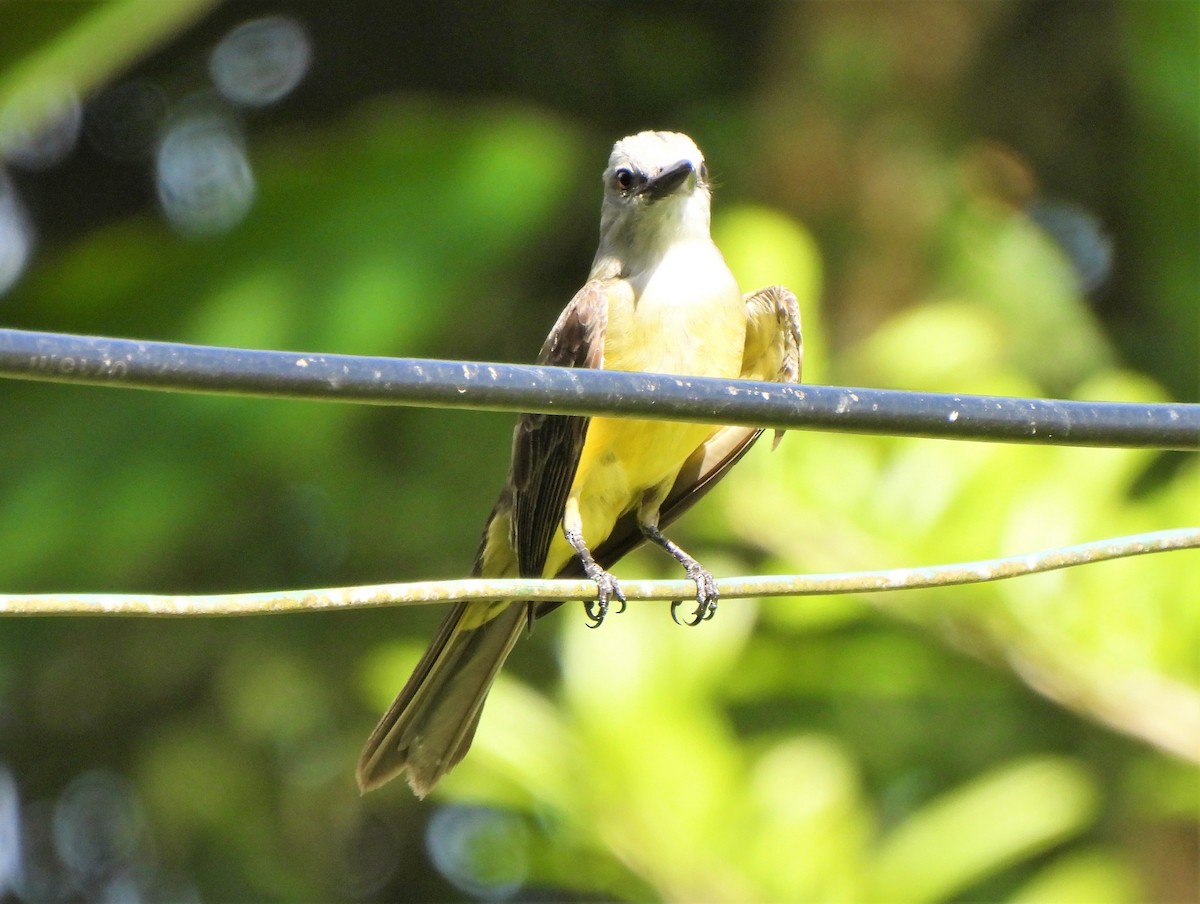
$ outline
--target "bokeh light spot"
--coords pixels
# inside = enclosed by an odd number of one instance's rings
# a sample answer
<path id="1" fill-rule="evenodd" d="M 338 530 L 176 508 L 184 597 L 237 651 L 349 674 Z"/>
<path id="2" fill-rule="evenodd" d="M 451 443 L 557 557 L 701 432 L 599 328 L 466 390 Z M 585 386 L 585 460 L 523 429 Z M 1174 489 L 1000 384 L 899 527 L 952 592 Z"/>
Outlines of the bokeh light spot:
<path id="1" fill-rule="evenodd" d="M 147 836 L 145 819 L 132 787 L 121 776 L 105 771 L 88 771 L 76 777 L 61 795 L 54 810 L 53 835 L 58 857 L 74 877 L 79 888 L 91 888 L 103 880 L 115 876 L 134 863 Z"/>
<path id="2" fill-rule="evenodd" d="M 4 172 L 0 169 L 0 295 L 14 285 L 24 270 L 29 258 L 33 243 L 32 228 L 12 182 Z"/>
<path id="3" fill-rule="evenodd" d="M 1075 205 L 1063 202 L 1039 201 L 1030 206 L 1029 215 L 1055 242 L 1067 257 L 1079 282 L 1080 289 L 1085 292 L 1094 291 L 1106 282 L 1112 270 L 1114 253 L 1112 240 L 1106 235 L 1098 217 Z"/>
<path id="4" fill-rule="evenodd" d="M 510 897 L 520 889 L 527 877 L 529 834 L 524 822 L 517 815 L 487 808 L 455 806 L 443 808 L 435 813 L 427 828 L 426 843 L 430 857 L 437 869 L 456 887 L 468 894 L 489 900 L 502 900 Z"/>
<path id="5" fill-rule="evenodd" d="M 0 114 L 0 155 L 11 164 L 33 170 L 46 169 L 62 161 L 76 146 L 82 127 L 82 108 L 77 93 L 69 87 L 48 85 L 31 95 L 27 95 L 10 102 Z"/>
<path id="6" fill-rule="evenodd" d="M 311 61 L 311 46 L 305 30 L 293 18 L 273 16 L 247 21 L 229 32 L 214 49 L 209 62 L 210 75 L 218 91 L 230 101 L 247 106 L 264 106 L 278 101 L 292 91 L 306 73 Z"/>
<path id="7" fill-rule="evenodd" d="M 0 900 L 4 900 L 9 892 L 15 889 L 21 860 L 20 847 L 20 810 L 16 785 L 11 772 L 0 764 Z"/>
<path id="8" fill-rule="evenodd" d="M 218 234 L 228 231 L 243 219 L 252 204 L 255 192 L 255 181 L 246 153 L 240 129 L 232 118 L 215 111 L 203 111 L 183 115 L 169 127 L 158 148 L 156 164 L 156 181 L 159 198 L 167 218 L 183 233 L 197 236 Z"/>

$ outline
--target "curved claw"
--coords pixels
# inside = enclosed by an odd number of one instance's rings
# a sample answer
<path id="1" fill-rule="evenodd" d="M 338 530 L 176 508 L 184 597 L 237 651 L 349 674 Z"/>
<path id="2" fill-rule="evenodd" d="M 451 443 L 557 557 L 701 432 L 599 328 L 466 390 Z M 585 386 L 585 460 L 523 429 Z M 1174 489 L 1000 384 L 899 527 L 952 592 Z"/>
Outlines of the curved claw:
<path id="1" fill-rule="evenodd" d="M 588 600 L 584 602 L 585 615 L 589 621 L 588 628 L 596 628 L 600 626 L 607 615 L 608 605 L 607 600 Z"/>
<path id="2" fill-rule="evenodd" d="M 684 624 L 679 619 L 677 612 L 678 608 L 682 605 L 682 600 L 676 600 L 671 603 L 670 612 L 671 617 L 675 624 L 682 626 Z"/>
<path id="3" fill-rule="evenodd" d="M 671 615 L 676 624 L 685 624 L 690 627 L 694 627 L 705 621 L 711 620 L 714 616 L 717 608 L 719 593 L 715 580 L 711 574 L 700 566 L 688 567 L 688 576 L 696 582 L 697 588 L 696 599 L 698 604 L 692 618 L 681 623 L 677 614 L 678 607 L 682 605 L 682 601 L 674 601 L 671 606 Z"/>
<path id="4" fill-rule="evenodd" d="M 589 577 L 596 582 L 598 591 L 596 600 L 585 601 L 584 606 L 586 615 L 590 622 L 588 628 L 597 628 L 602 624 L 609 611 L 610 599 L 616 598 L 620 605 L 616 612 L 621 613 L 626 609 L 627 600 L 616 579 L 610 574 L 597 567 L 594 573 L 589 573 Z"/>

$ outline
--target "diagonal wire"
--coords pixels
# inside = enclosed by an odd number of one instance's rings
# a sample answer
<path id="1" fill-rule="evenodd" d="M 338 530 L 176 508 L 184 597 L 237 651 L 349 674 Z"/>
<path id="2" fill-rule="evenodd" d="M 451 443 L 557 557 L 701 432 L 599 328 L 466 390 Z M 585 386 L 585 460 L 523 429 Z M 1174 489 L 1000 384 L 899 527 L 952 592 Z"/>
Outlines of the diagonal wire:
<path id="1" fill-rule="evenodd" d="M 0 595 L 0 615 L 83 615 L 197 617 L 256 615 L 416 605 L 475 599 L 518 600 L 594 600 L 597 586 L 592 580 L 468 579 L 260 593 L 190 596 L 106 594 L 58 594 Z M 1138 555 L 1200 548 L 1200 526 L 1145 533 L 1049 549 L 1024 555 L 964 563 L 863 572 L 728 578 L 716 581 L 723 599 L 840 594 L 927 588 L 992 581 Z M 695 584 L 689 580 L 621 580 L 621 587 L 629 601 L 689 599 L 695 595 Z"/>
<path id="2" fill-rule="evenodd" d="M 117 387 L 430 407 L 648 417 L 706 423 L 1025 443 L 1200 450 L 1200 405 L 1192 403 L 1142 404 L 1015 398 L 724 380 L 608 371 L 421 359 L 402 359 L 238 349 L 0 329 L 0 377 Z"/>

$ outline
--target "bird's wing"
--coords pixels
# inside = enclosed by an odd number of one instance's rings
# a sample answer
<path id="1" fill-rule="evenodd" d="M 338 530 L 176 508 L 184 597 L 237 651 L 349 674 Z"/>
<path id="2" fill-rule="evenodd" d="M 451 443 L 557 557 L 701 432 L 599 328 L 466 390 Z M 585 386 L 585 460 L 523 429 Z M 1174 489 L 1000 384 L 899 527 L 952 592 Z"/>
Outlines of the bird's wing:
<path id="1" fill-rule="evenodd" d="M 792 292 L 781 286 L 770 286 L 746 296 L 747 326 L 741 379 L 789 383 L 799 383 L 803 359 L 803 348 L 800 315 L 796 298 Z M 777 446 L 784 431 L 776 430 L 772 448 Z"/>
<path id="2" fill-rule="evenodd" d="M 802 364 L 802 338 L 797 300 L 791 291 L 781 286 L 771 286 L 746 295 L 747 330 L 740 379 L 792 383 L 799 382 Z M 689 458 L 681 469 L 671 490 L 660 509 L 660 527 L 666 527 L 694 505 L 745 455 L 763 431 L 752 427 L 727 426 L 717 429 Z M 619 519 L 609 537 L 593 551 L 596 561 L 606 569 L 643 542 L 644 538 L 636 523 L 636 512 L 630 512 Z M 582 573 L 578 561 L 572 558 L 559 573 L 559 577 L 579 577 Z M 538 606 L 537 615 L 542 615 L 560 604 L 551 603 Z M 783 432 L 776 431 L 775 445 Z"/>
<path id="3" fill-rule="evenodd" d="M 514 430 L 514 444 L 509 486 L 512 507 L 511 538 L 520 576 L 541 577 L 552 538 L 560 528 L 567 498 L 577 469 L 589 422 L 588 417 L 539 414 L 523 414 Z M 598 368 L 603 364 L 604 337 L 607 318 L 607 288 L 599 280 L 586 283 L 564 310 L 547 338 L 538 358 L 539 365 Z"/>

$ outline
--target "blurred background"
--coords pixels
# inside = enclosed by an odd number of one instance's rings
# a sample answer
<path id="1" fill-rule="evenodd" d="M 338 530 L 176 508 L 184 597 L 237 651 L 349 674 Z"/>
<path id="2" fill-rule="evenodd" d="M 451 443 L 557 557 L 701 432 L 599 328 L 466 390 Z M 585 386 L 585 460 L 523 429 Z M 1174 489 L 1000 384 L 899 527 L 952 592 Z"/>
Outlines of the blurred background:
<path id="1" fill-rule="evenodd" d="M 275 349 L 528 362 L 586 272 L 596 243 L 601 170 L 614 139 L 647 127 L 686 130 L 703 147 L 717 184 L 713 232 L 745 288 L 785 282 L 801 299 L 808 382 L 1131 401 L 1196 400 L 1200 379 L 1200 7 L 1191 2 L 504 2 L 215 3 L 205 0 L 0 4 L 0 326 Z M 494 691 L 469 758 L 423 803 L 400 782 L 360 799 L 352 781 L 357 752 L 441 616 L 418 610 L 178 621 L 98 618 L 6 619 L 0 632 L 0 899 L 21 901 L 512 900 L 1180 902 L 1197 900 L 1200 733 L 1200 574 L 1195 553 L 1172 553 L 984 586 L 863 597 L 729 602 L 701 629 L 677 629 L 662 605 L 637 605 L 591 632 L 576 605 L 554 614 L 517 648 Z M 0 591 L 210 593 L 462 577 L 507 468 L 511 416 L 132 392 L 0 382 Z M 762 444 L 675 532 L 717 575 L 889 568 L 983 558 L 1197 522 L 1196 456 L 792 433 L 773 454 Z M 639 553 L 618 574 L 673 575 L 665 557 Z"/>

